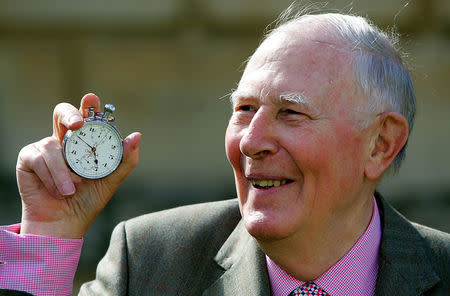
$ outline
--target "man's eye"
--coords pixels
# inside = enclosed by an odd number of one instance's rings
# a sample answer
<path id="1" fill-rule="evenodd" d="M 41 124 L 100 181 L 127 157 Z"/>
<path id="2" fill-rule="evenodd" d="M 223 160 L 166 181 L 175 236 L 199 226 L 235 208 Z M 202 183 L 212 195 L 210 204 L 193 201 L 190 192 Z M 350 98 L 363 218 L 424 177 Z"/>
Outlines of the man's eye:
<path id="1" fill-rule="evenodd" d="M 253 109 L 255 108 L 250 105 L 240 105 L 242 106 L 237 106 L 235 110 L 237 111 L 241 111 L 246 112 L 251 111 L 255 110 Z"/>
<path id="2" fill-rule="evenodd" d="M 291 109 L 287 109 L 283 111 L 285 114 L 290 115 L 302 115 L 302 113 Z"/>

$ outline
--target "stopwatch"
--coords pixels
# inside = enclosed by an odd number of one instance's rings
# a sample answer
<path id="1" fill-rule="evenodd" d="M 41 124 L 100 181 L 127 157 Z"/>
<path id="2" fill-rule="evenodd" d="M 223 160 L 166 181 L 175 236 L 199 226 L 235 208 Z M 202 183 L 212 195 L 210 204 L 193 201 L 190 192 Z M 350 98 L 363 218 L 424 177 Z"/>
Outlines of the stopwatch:
<path id="1" fill-rule="evenodd" d="M 84 124 L 79 130 L 68 130 L 63 139 L 62 148 L 64 158 L 71 170 L 80 176 L 89 179 L 99 179 L 107 176 L 113 172 L 121 163 L 123 152 L 123 146 L 121 137 L 117 128 L 112 122 L 115 120 L 112 114 L 115 110 L 114 106 L 110 104 L 106 104 L 103 112 L 95 113 L 93 106 L 88 109 L 88 117 L 84 119 Z"/>

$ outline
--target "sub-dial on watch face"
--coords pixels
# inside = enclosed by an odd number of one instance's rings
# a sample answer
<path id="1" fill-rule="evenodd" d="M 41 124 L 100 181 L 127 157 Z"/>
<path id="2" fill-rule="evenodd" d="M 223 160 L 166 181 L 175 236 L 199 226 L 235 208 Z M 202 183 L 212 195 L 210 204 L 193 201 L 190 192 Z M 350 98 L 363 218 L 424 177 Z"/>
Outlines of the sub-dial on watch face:
<path id="1" fill-rule="evenodd" d="M 91 179 L 95 179 L 105 177 L 114 171 L 120 163 L 122 158 L 122 141 L 117 131 L 110 125 L 97 121 L 88 122 L 84 123 L 83 127 L 78 130 L 72 132 L 66 141 L 64 154 L 67 162 L 74 172 L 83 177 Z"/>

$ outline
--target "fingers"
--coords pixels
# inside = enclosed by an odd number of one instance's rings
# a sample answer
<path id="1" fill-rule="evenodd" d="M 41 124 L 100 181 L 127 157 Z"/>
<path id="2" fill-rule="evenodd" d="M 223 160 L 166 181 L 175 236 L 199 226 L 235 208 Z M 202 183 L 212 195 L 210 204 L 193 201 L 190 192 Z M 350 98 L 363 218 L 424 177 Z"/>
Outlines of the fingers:
<path id="1" fill-rule="evenodd" d="M 29 145 L 22 150 L 19 155 L 19 159 L 17 169 L 24 172 L 34 173 L 47 190 L 54 195 L 59 196 L 69 196 L 75 194 L 75 187 L 72 181 L 70 171 L 65 162 L 62 155 L 60 142 L 54 137 L 49 137 L 43 139 L 36 143 Z"/>
<path id="2" fill-rule="evenodd" d="M 67 103 L 59 103 L 55 108 L 53 114 L 53 136 L 61 142 L 64 136 L 68 129 L 76 129 L 80 128 L 83 124 L 83 118 L 78 110 L 73 106 Z"/>
<path id="3" fill-rule="evenodd" d="M 61 194 L 61 195 L 66 196 L 73 195 L 75 192 L 75 187 L 73 183 L 71 178 L 70 171 L 65 162 L 62 155 L 62 150 L 60 142 L 54 137 L 50 137 L 42 140 L 38 142 L 39 146 L 38 147 L 46 163 L 56 187 Z"/>
<path id="4" fill-rule="evenodd" d="M 85 95 L 84 95 L 81 101 L 79 112 L 84 116 L 82 117 L 88 117 L 87 113 L 89 109 L 89 107 L 94 107 L 94 111 L 97 112 L 101 112 L 100 100 L 99 97 L 94 94 L 90 93 Z"/>
<path id="5" fill-rule="evenodd" d="M 53 117 L 53 135 L 61 142 L 68 129 L 75 130 L 80 128 L 83 124 L 83 117 L 87 117 L 88 113 L 89 107 L 94 107 L 95 112 L 100 112 L 100 99 L 94 94 L 90 93 L 85 95 L 81 100 L 80 109 L 77 109 L 73 106 L 67 103 L 61 103 L 56 106 L 54 110 Z"/>
<path id="6" fill-rule="evenodd" d="M 54 182 L 50 172 L 47 167 L 46 163 L 39 150 L 34 144 L 30 144 L 22 149 L 19 154 L 16 168 L 17 172 L 18 182 L 20 193 L 26 193 L 27 190 L 22 188 L 25 183 L 30 184 L 37 185 L 43 184 L 49 193 L 55 196 L 61 195 L 60 194 Z"/>
<path id="7" fill-rule="evenodd" d="M 131 134 L 126 138 L 124 139 L 123 144 L 123 157 L 122 162 L 119 166 L 114 173 L 107 177 L 107 181 L 113 184 L 118 186 L 129 174 L 134 168 L 137 164 L 139 160 L 139 144 L 142 136 L 140 132 L 136 132 Z"/>

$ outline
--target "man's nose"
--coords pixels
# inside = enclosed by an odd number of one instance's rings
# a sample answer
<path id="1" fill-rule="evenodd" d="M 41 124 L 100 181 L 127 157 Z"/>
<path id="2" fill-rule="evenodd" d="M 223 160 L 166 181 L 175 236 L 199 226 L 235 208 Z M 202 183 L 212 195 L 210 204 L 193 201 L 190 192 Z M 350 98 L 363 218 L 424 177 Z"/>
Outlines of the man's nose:
<path id="1" fill-rule="evenodd" d="M 240 149 L 243 154 L 249 157 L 254 158 L 260 158 L 277 152 L 278 147 L 278 143 L 276 137 L 276 132 L 275 119 L 272 119 L 269 114 L 265 112 L 260 108 L 255 114 L 252 119 L 250 123 L 245 130 L 240 142 Z"/>

